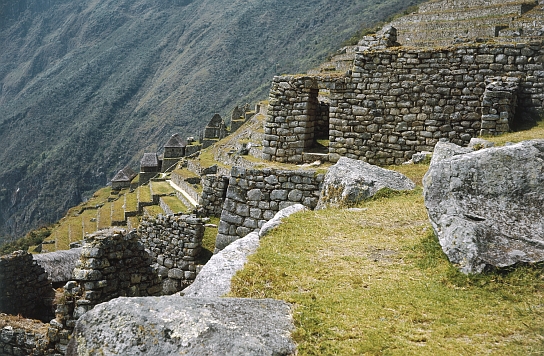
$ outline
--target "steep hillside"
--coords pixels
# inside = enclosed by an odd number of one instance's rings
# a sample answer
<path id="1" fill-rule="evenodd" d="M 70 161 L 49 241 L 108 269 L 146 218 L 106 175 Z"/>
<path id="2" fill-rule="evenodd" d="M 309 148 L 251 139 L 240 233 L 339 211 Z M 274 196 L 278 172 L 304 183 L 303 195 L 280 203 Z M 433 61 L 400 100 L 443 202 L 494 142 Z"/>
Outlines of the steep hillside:
<path id="1" fill-rule="evenodd" d="M 134 1 L 120 0 L 66 1 L 21 0 L 10 2 L 2 0 L 0 6 L 0 152 L 0 236 L 17 237 L 32 227 L 58 219 L 68 207 L 75 205 L 113 176 L 114 172 L 128 163 L 134 164 L 143 150 L 152 151 L 173 132 L 196 135 L 215 111 L 226 115 L 233 106 L 264 96 L 272 76 L 280 72 L 301 72 L 315 65 L 360 27 L 367 26 L 420 1 L 387 0 L 376 3 L 370 0 L 295 2 L 284 0 L 188 0 Z"/>

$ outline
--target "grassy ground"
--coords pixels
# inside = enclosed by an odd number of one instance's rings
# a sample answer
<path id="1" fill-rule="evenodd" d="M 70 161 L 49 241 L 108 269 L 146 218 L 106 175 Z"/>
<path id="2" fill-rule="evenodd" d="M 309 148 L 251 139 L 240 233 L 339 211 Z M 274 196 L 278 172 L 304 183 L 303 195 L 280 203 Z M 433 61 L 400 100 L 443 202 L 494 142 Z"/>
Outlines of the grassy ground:
<path id="1" fill-rule="evenodd" d="M 134 212 L 138 210 L 137 203 L 137 195 L 135 191 L 131 192 L 127 192 L 125 195 L 125 210 L 128 212 Z"/>
<path id="2" fill-rule="evenodd" d="M 142 202 L 151 202 L 152 200 L 150 189 L 151 188 L 147 185 L 142 186 L 138 187 L 137 191 L 138 193 L 138 200 Z"/>
<path id="3" fill-rule="evenodd" d="M 151 216 L 155 216 L 158 214 L 164 214 L 164 212 L 162 208 L 158 205 L 154 205 L 150 206 L 144 207 L 144 215 L 146 214 Z"/>
<path id="4" fill-rule="evenodd" d="M 160 182 L 150 182 L 153 193 L 153 194 L 162 196 L 167 195 L 168 195 L 174 192 L 174 189 L 167 182 L 163 181 L 158 181 Z"/>
<path id="5" fill-rule="evenodd" d="M 298 344 L 299 355 L 538 355 L 544 354 L 544 265 L 522 266 L 477 276 L 464 276 L 449 263 L 430 227 L 419 186 L 414 192 L 394 194 L 363 203 L 355 210 L 331 209 L 298 213 L 287 219 L 285 223 L 263 239 L 257 252 L 233 280 L 232 296 L 241 297 L 280 299 L 292 303 L 296 329 L 292 335 Z M 544 138 L 544 126 L 542 122 L 530 131 L 511 134 L 491 139 L 496 142 L 514 142 L 534 138 Z M 428 167 L 423 165 L 389 167 L 405 174 L 421 186 L 421 179 Z"/>
<path id="6" fill-rule="evenodd" d="M 177 197 L 173 196 L 165 196 L 161 198 L 168 206 L 174 213 L 183 212 L 181 213 L 186 213 L 190 211 L 190 209 L 181 202 Z"/>
<path id="7" fill-rule="evenodd" d="M 499 273 L 476 277 L 466 277 L 455 270 L 442 252 L 429 226 L 420 190 L 362 204 L 363 211 L 332 210 L 298 213 L 263 240 L 257 254 L 251 256 L 246 268 L 233 279 L 233 296 L 242 297 L 283 299 L 293 304 L 296 329 L 293 335 L 298 344 L 300 355 L 410 354 L 414 355 L 477 354 L 527 354 L 544 351 L 544 276 L 541 268 L 522 268 L 509 273 Z"/>

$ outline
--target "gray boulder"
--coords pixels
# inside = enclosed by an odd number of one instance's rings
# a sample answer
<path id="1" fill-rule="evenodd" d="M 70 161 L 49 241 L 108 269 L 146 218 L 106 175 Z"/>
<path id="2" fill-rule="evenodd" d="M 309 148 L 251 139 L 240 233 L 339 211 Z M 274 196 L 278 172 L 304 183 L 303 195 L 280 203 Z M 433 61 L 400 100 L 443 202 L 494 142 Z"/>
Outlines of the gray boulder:
<path id="1" fill-rule="evenodd" d="M 285 302 L 267 299 L 262 300 L 219 298 L 187 298 L 176 296 L 167 297 L 119 298 L 100 304 L 85 314 L 78 320 L 66 354 L 70 356 L 91 355 L 159 355 L 163 356 L 176 355 L 294 355 L 296 348 L 289 334 L 294 328 L 290 312 L 290 306 Z"/>
<path id="2" fill-rule="evenodd" d="M 395 190 L 410 190 L 415 188 L 415 184 L 405 176 L 400 173 L 382 168 L 362 161 L 342 157 L 336 164 L 329 169 L 325 177 L 317 206 L 317 210 L 328 206 L 333 207 L 338 207 L 349 206 L 368 198 L 372 197 L 376 192 L 383 188 L 389 188 Z"/>
<path id="3" fill-rule="evenodd" d="M 437 144 L 429 170 L 423 179 L 425 204 L 427 208 L 430 220 L 444 251 L 452 263 L 456 264 L 464 273 L 481 273 L 486 266 L 503 267 L 512 265 L 519 262 L 533 262 L 544 261 L 544 140 L 532 140 L 505 147 L 489 148 L 467 153 L 468 150 L 446 143 Z"/>
<path id="4" fill-rule="evenodd" d="M 259 233 L 253 232 L 244 237 L 235 241 L 213 256 L 202 269 L 193 283 L 182 291 L 181 294 L 187 297 L 220 297 L 230 292 L 231 284 L 231 279 L 238 270 L 242 269 L 247 260 L 248 256 L 254 253 L 259 245 Z"/>
<path id="5" fill-rule="evenodd" d="M 77 262 L 79 261 L 82 249 L 80 248 L 72 248 L 74 249 L 38 254 L 34 254 L 33 258 L 39 265 L 43 267 L 48 274 L 53 283 L 59 282 L 66 282 L 71 280 L 72 272 L 76 266 Z"/>

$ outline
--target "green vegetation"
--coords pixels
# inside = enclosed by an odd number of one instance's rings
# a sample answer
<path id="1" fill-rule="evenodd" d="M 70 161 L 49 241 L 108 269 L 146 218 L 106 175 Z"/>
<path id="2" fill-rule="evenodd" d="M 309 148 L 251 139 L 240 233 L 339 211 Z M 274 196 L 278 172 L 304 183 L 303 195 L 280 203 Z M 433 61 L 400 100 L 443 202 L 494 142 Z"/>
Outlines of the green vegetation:
<path id="1" fill-rule="evenodd" d="M 164 214 L 164 212 L 162 208 L 158 205 L 154 205 L 150 206 L 144 207 L 144 214 L 146 214 L 150 216 L 155 216 L 159 214 Z"/>
<path id="2" fill-rule="evenodd" d="M 316 66 L 344 40 L 356 31 L 362 22 L 370 25 L 406 7 L 405 0 L 384 0 L 377 3 L 371 0 L 263 1 L 246 2 L 221 0 L 210 2 L 127 0 L 36 2 L 13 0 L 0 2 L 0 82 L 8 89 L 0 92 L 0 180 L 0 220 L 0 236 L 13 239 L 44 223 L 55 221 L 66 213 L 65 207 L 78 204 L 127 164 L 135 168 L 144 150 L 148 152 L 160 151 L 160 146 L 172 133 L 179 132 L 181 136 L 196 135 L 217 111 L 227 119 L 234 106 L 254 102 L 267 96 L 272 76 L 283 72 L 300 73 Z M 22 192 L 17 197 L 17 204 L 13 205 L 9 199 L 18 189 Z M 30 25 L 33 31 L 20 31 Z"/>
<path id="3" fill-rule="evenodd" d="M 21 250 L 26 251 L 30 248 L 29 247 L 38 245 L 51 235 L 51 227 L 42 227 L 42 228 L 31 231 L 24 237 L 20 239 L 10 242 L 0 246 L 0 255 L 5 255 L 15 251 Z"/>
<path id="4" fill-rule="evenodd" d="M 127 192 L 125 195 L 125 210 L 128 212 L 135 212 L 138 210 L 138 206 L 137 208 L 138 201 L 136 191 L 132 191 L 134 192 Z"/>
<path id="5" fill-rule="evenodd" d="M 137 192 L 138 200 L 141 202 L 152 202 L 152 199 L 149 185 L 145 185 L 137 188 Z"/>
<path id="6" fill-rule="evenodd" d="M 508 142 L 517 143 L 525 140 L 529 140 L 535 138 L 544 138 L 544 117 L 537 122 L 535 126 L 528 130 L 522 130 L 510 133 L 505 135 L 497 136 L 483 137 L 487 140 L 493 142 L 497 145 L 501 146 Z"/>
<path id="7" fill-rule="evenodd" d="M 429 224 L 421 193 L 421 178 L 429 165 L 408 165 L 389 167 L 407 175 L 420 186 L 413 192 L 381 191 L 376 197 L 359 205 L 360 209 L 348 210 L 330 209 L 298 213 L 285 220 L 284 224 L 262 239 L 258 250 L 233 280 L 232 296 L 241 297 L 281 299 L 293 304 L 296 329 L 292 335 L 298 344 L 299 355 L 357 355 L 362 354 L 427 355 L 474 354 L 527 355 L 544 353 L 544 264 L 504 269 L 481 275 L 466 276 L 451 265 L 444 254 Z M 504 142 L 544 137 L 541 123 L 529 131 L 513 133 L 492 139 Z"/>
<path id="8" fill-rule="evenodd" d="M 112 204 L 111 202 L 106 202 L 99 210 L 97 220 L 97 224 L 98 224 L 97 228 L 98 230 L 106 228 L 111 226 L 111 222 L 112 218 L 111 214 Z"/>
<path id="9" fill-rule="evenodd" d="M 511 272 L 502 272 L 476 277 L 468 277 L 461 274 L 448 262 L 430 228 L 420 190 L 374 200 L 361 204 L 364 211 L 330 210 L 299 213 L 287 219 L 286 223 L 263 239 L 257 254 L 251 256 L 247 265 L 233 280 L 233 296 L 242 297 L 282 299 L 294 304 L 294 315 L 297 328 L 293 335 L 299 347 L 299 355 L 314 355 L 397 354 L 401 355 L 472 354 L 527 354 L 544 351 L 544 344 L 541 336 L 544 329 L 544 277 L 542 266 L 527 267 Z"/>
<path id="10" fill-rule="evenodd" d="M 164 203 L 175 213 L 187 213 L 191 210 L 181 202 L 177 197 L 173 196 L 165 196 L 161 198 Z"/>
<path id="11" fill-rule="evenodd" d="M 167 182 L 163 181 L 153 182 L 154 181 L 150 182 L 151 188 L 152 191 L 154 195 L 165 196 L 163 195 L 168 195 L 175 192 L 175 191 Z"/>
<path id="12" fill-rule="evenodd" d="M 112 205 L 111 218 L 112 222 L 117 223 L 119 223 L 125 221 L 125 216 L 124 212 L 125 212 L 124 206 L 125 204 L 124 200 L 124 196 L 121 196 L 118 200 L 114 201 Z"/>

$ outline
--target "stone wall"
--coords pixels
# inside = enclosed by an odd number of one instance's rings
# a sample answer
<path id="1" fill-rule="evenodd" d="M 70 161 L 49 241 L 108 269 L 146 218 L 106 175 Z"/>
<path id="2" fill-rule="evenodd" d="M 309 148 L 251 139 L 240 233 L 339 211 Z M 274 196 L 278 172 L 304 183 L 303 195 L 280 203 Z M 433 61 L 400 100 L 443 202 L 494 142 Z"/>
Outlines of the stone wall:
<path id="1" fill-rule="evenodd" d="M 223 207 L 229 182 L 229 177 L 221 175 L 207 175 L 202 177 L 202 185 L 203 189 L 199 203 L 199 204 L 205 212 L 206 216 L 220 217 Z"/>
<path id="2" fill-rule="evenodd" d="M 516 105 L 526 113 L 543 110 L 544 88 L 544 72 L 542 43 L 511 45 L 479 45 L 455 47 L 437 50 L 421 50 L 399 49 L 364 53 L 357 56 L 352 74 L 345 78 L 345 84 L 337 83 L 331 99 L 329 155 L 333 162 L 341 156 L 364 160 L 373 164 L 398 164 L 410 159 L 415 152 L 431 151 L 440 138 L 445 138 L 456 144 L 465 145 L 474 137 L 483 134 L 508 132 L 509 126 L 499 125 L 490 130 L 485 126 L 490 124 L 488 114 L 483 115 L 486 89 L 486 79 L 514 77 L 519 79 L 516 103 L 510 98 L 507 104 L 512 107 Z"/>
<path id="3" fill-rule="evenodd" d="M 319 78 L 306 76 L 294 77 L 275 77 L 271 87 L 268 115 L 268 119 L 265 125 L 265 134 L 263 142 L 263 158 L 272 161 L 297 163 L 302 161 L 302 153 L 313 147 L 316 136 L 316 124 L 319 114 L 319 104 L 318 100 L 319 86 Z"/>
<path id="4" fill-rule="evenodd" d="M 0 257 L 0 312 L 13 315 L 21 315 L 27 318 L 38 319 L 44 321 L 49 321 L 54 317 L 53 308 L 53 302 L 55 294 L 52 287 L 52 283 L 45 270 L 34 261 L 32 255 L 23 251 L 16 251 L 9 255 Z"/>
<path id="5" fill-rule="evenodd" d="M 221 250 L 233 241 L 245 236 L 251 232 L 258 230 L 280 210 L 284 208 L 298 203 L 313 209 L 317 204 L 324 175 L 312 170 L 305 171 L 303 170 L 293 171 L 272 169 L 250 170 L 234 167 L 231 174 L 216 239 L 216 251 Z"/>
<path id="6" fill-rule="evenodd" d="M 10 325 L 3 327 L 0 331 L 0 355 L 7 356 L 24 356 L 28 355 L 39 356 L 45 355 L 58 356 L 62 355 L 55 348 L 55 342 L 57 338 L 57 333 L 56 329 L 47 327 L 47 324 L 38 324 L 29 320 L 24 322 L 27 324 L 33 323 L 36 329 L 31 329 Z"/>
<path id="7" fill-rule="evenodd" d="M 326 86 L 330 91 L 329 130 L 329 159 L 334 162 L 343 156 L 379 165 L 400 164 L 410 159 L 415 152 L 431 151 L 440 138 L 445 138 L 454 143 L 464 145 L 481 134 L 500 134 L 509 131 L 516 118 L 541 116 L 544 110 L 544 52 L 541 41 L 524 44 L 477 44 L 438 49 L 411 49 L 397 48 L 357 53 L 352 72 L 340 77 L 309 77 L 291 76 L 275 77 L 270 94 L 270 102 L 263 143 L 263 158 L 274 161 L 300 163 L 304 152 L 310 149 L 310 140 L 315 136 L 313 96 L 316 90 Z"/>
<path id="8" fill-rule="evenodd" d="M 197 269 L 197 260 L 201 250 L 204 227 L 202 219 L 187 215 L 158 215 L 160 216 L 143 218 L 138 229 L 141 242 L 150 255 L 150 263 L 156 271 L 161 280 L 161 293 L 165 295 L 171 294 L 181 290 L 194 281 Z"/>
<path id="9" fill-rule="evenodd" d="M 145 250 L 136 231 L 126 232 L 122 230 L 102 230 L 94 234 L 86 236 L 82 250 L 80 260 L 73 272 L 73 280 L 68 282 L 64 288 L 64 296 L 57 306 L 55 324 L 60 326 L 70 331 L 78 318 L 96 305 L 120 296 L 143 296 L 160 295 L 162 290 L 161 278 L 155 269 L 151 267 L 151 257 Z"/>

